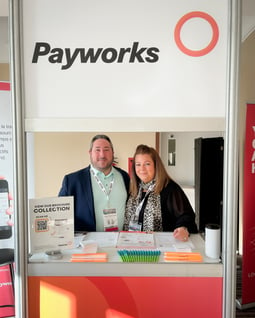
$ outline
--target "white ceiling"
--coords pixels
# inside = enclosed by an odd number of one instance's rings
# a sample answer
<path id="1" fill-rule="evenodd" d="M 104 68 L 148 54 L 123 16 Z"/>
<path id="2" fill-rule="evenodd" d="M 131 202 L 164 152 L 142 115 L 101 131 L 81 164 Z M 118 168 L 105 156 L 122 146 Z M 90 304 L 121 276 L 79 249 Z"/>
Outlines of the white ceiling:
<path id="1" fill-rule="evenodd" d="M 246 16 L 253 16 L 253 15 L 255 11 L 255 1 L 253 0 L 241 0 L 242 4 L 243 15 Z M 8 6 L 9 0 L 0 0 L 0 16 L 8 16 L 9 10 L 8 11 Z"/>

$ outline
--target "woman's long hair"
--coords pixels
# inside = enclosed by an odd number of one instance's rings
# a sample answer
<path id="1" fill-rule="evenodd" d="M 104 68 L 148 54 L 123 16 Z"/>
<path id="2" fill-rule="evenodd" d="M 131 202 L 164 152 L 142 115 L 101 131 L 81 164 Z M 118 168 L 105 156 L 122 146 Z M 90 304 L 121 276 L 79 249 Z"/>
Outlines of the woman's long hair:
<path id="1" fill-rule="evenodd" d="M 141 181 L 136 174 L 135 169 L 135 162 L 136 156 L 141 154 L 145 154 L 149 155 L 154 163 L 155 169 L 155 181 L 156 181 L 154 193 L 159 194 L 163 189 L 169 182 L 171 178 L 167 172 L 161 159 L 157 151 L 153 148 L 142 144 L 137 146 L 133 159 L 131 170 L 131 171 L 130 194 L 133 196 L 137 196 L 139 188 L 139 185 Z"/>

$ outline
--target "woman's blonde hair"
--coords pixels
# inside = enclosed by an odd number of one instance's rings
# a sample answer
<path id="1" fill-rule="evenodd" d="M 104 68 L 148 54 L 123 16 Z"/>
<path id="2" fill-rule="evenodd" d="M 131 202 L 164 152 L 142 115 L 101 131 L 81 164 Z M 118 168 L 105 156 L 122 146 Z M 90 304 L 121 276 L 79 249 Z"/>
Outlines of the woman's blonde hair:
<path id="1" fill-rule="evenodd" d="M 130 179 L 131 177 L 130 188 L 130 194 L 133 196 L 137 196 L 139 188 L 139 185 L 141 181 L 138 177 L 135 171 L 135 164 L 136 156 L 141 154 L 145 154 L 149 155 L 154 163 L 155 171 L 155 183 L 156 181 L 154 193 L 159 194 L 163 189 L 169 182 L 171 178 L 167 172 L 161 159 L 157 151 L 153 148 L 146 145 L 141 144 L 137 146 L 133 159 L 131 169 L 131 174 Z"/>

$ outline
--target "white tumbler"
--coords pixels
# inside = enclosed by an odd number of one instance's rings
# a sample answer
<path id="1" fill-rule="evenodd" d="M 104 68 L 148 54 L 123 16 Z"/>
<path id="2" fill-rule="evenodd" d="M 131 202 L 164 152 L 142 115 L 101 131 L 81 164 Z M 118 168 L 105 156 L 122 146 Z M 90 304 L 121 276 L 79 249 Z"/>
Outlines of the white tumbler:
<path id="1" fill-rule="evenodd" d="M 221 235 L 220 226 L 217 224 L 207 224 L 205 228 L 205 252 L 206 256 L 207 256 L 214 259 L 218 259 L 220 258 L 221 250 Z"/>

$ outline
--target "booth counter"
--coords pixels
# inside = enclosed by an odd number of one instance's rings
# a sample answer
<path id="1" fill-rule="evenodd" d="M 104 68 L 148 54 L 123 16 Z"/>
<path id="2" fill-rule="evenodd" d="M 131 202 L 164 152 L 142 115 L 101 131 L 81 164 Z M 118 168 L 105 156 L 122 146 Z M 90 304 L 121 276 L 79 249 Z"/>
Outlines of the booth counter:
<path id="1" fill-rule="evenodd" d="M 202 254 L 203 262 L 165 262 L 163 258 L 164 251 L 169 249 L 161 246 L 161 255 L 158 263 L 128 262 L 122 262 L 115 247 L 100 247 L 100 251 L 106 252 L 108 256 L 108 261 L 104 263 L 94 262 L 71 262 L 71 256 L 75 253 L 82 253 L 81 247 L 63 251 L 61 259 L 52 259 L 43 253 L 34 254 L 29 258 L 28 271 L 28 300 L 30 317 L 70 317 L 111 318 L 115 317 L 122 318 L 186 317 L 186 316 L 214 318 L 222 317 L 223 270 L 223 266 L 219 261 L 207 258 L 204 253 L 204 241 L 198 233 L 190 236 L 189 242 L 193 245 L 192 251 Z"/>

